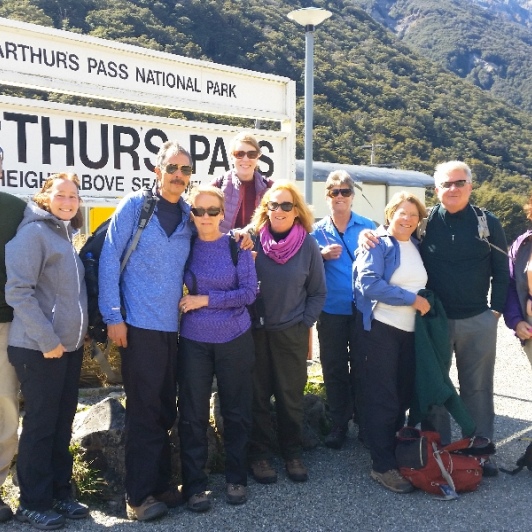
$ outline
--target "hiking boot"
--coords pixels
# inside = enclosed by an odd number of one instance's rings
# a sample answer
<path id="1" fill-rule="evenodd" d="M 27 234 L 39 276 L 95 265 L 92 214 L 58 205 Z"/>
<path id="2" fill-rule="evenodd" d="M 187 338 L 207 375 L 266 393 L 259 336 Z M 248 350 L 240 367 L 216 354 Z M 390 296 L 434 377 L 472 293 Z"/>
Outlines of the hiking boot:
<path id="1" fill-rule="evenodd" d="M 80 503 L 76 500 L 72 498 L 67 499 L 56 500 L 54 503 L 53 509 L 58 513 L 69 519 L 79 519 L 87 517 L 89 514 L 89 508 L 85 505 Z"/>
<path id="2" fill-rule="evenodd" d="M 397 493 L 411 493 L 414 489 L 413 485 L 399 473 L 398 469 L 392 469 L 382 473 L 371 470 L 370 476 L 386 488 Z"/>
<path id="3" fill-rule="evenodd" d="M 296 458 L 285 461 L 285 465 L 288 476 L 292 481 L 298 482 L 302 482 L 307 481 L 308 477 L 308 472 L 306 468 L 302 462 L 299 458 Z"/>
<path id="4" fill-rule="evenodd" d="M 247 500 L 247 491 L 246 486 L 241 485 L 237 484 L 228 483 L 226 487 L 226 499 L 229 504 L 237 505 L 245 503 Z"/>
<path id="5" fill-rule="evenodd" d="M 203 491 L 193 495 L 188 499 L 187 504 L 187 508 L 192 511 L 197 512 L 203 512 L 207 511 L 211 508 L 212 504 L 211 499 L 212 491 Z"/>
<path id="6" fill-rule="evenodd" d="M 252 462 L 250 467 L 252 475 L 258 483 L 267 484 L 273 483 L 277 482 L 277 472 L 273 468 L 268 460 L 264 459 L 265 460 L 259 460 Z"/>
<path id="7" fill-rule="evenodd" d="M 499 470 L 494 458 L 488 458 L 480 465 L 482 465 L 483 475 L 485 477 L 493 477 L 498 476 Z"/>
<path id="8" fill-rule="evenodd" d="M 10 507 L 0 498 L 0 522 L 5 522 L 9 520 L 13 517 L 13 513 Z"/>
<path id="9" fill-rule="evenodd" d="M 169 508 L 176 508 L 184 503 L 184 499 L 181 490 L 178 488 L 172 487 L 162 493 L 153 496 L 156 500 L 165 504 Z"/>
<path id="10" fill-rule="evenodd" d="M 347 427 L 335 425 L 332 429 L 328 436 L 326 438 L 324 443 L 326 447 L 334 449 L 341 449 L 346 439 Z"/>
<path id="11" fill-rule="evenodd" d="M 126 509 L 127 517 L 131 520 L 148 521 L 162 517 L 168 513 L 168 509 L 165 503 L 156 500 L 153 496 L 149 496 L 138 506 L 134 506 L 127 502 L 126 505 Z"/>
<path id="12" fill-rule="evenodd" d="M 21 522 L 26 522 L 30 524 L 35 528 L 42 530 L 54 530 L 62 527 L 65 523 L 65 517 L 59 514 L 53 509 L 42 511 L 31 510 L 27 509 L 22 506 L 19 506 L 15 514 L 16 519 Z"/>

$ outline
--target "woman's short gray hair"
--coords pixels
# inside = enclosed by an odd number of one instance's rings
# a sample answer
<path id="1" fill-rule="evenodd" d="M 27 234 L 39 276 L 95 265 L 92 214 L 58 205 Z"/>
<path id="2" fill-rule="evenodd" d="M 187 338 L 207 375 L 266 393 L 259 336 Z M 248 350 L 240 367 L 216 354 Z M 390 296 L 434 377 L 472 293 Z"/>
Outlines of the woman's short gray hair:
<path id="1" fill-rule="evenodd" d="M 355 190 L 355 185 L 354 181 L 348 173 L 344 170 L 337 170 L 330 173 L 327 178 L 325 185 L 325 189 L 328 190 L 332 189 L 335 186 L 346 185 L 354 194 Z"/>

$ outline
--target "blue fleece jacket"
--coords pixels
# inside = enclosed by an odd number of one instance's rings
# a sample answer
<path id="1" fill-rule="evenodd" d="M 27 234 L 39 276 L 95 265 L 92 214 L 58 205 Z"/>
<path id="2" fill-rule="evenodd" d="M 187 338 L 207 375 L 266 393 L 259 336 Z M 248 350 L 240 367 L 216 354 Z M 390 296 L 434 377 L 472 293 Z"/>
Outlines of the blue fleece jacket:
<path id="1" fill-rule="evenodd" d="M 139 328 L 175 333 L 178 329 L 178 302 L 182 295 L 184 265 L 188 256 L 192 231 L 192 223 L 189 218 L 190 208 L 181 197 L 179 204 L 183 212 L 182 222 L 170 237 L 167 236 L 155 214 L 146 226 L 135 250 L 131 255 L 123 272 L 120 277 L 120 262 L 131 241 L 136 229 L 143 201 L 143 192 L 139 191 L 126 196 L 119 205 L 113 216 L 108 229 L 99 264 L 99 306 L 105 322 L 109 324 L 117 324 L 124 321 L 120 311 L 122 302 L 126 315 L 125 322 Z"/>

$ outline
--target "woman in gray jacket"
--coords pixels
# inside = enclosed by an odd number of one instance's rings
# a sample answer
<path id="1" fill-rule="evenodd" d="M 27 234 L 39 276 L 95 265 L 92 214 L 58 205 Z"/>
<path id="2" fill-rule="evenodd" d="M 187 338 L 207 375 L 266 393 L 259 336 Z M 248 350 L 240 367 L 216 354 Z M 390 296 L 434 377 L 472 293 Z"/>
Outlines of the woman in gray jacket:
<path id="1" fill-rule="evenodd" d="M 72 460 L 69 450 L 72 423 L 76 411 L 84 342 L 87 326 L 87 301 L 83 266 L 72 244 L 72 231 L 81 227 L 79 181 L 76 175 L 63 173 L 50 176 L 26 208 L 23 219 L 14 238 L 6 245 L 6 260 L 7 278 L 5 293 L 7 303 L 14 308 L 14 316 L 8 342 L 8 357 L 16 371 L 25 401 L 25 413 L 18 451 L 17 469 L 20 491 L 20 501 L 15 517 L 42 530 L 57 529 L 65 523 L 65 518 L 76 519 L 88 516 L 88 508 L 73 499 L 71 486 Z"/>

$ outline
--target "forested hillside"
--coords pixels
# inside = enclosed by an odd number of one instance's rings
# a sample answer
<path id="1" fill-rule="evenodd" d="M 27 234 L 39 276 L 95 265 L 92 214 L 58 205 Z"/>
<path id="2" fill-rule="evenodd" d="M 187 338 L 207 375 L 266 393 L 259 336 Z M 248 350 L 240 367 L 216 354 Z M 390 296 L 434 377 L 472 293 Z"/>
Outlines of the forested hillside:
<path id="1" fill-rule="evenodd" d="M 395 33 L 402 41 L 426 57 L 435 61 L 491 94 L 528 112 L 532 112 L 532 30 L 529 25 L 532 13 L 514 1 L 508 2 L 470 0 L 353 0 L 357 4 Z"/>
<path id="2" fill-rule="evenodd" d="M 298 157 L 303 158 L 303 108 L 304 32 L 302 27 L 287 19 L 286 13 L 300 7 L 324 7 L 333 12 L 333 16 L 317 28 L 315 36 L 315 160 L 367 165 L 368 153 L 360 147 L 372 140 L 386 146 L 378 154 L 378 162 L 431 173 L 436 163 L 453 158 L 463 159 L 472 165 L 477 179 L 482 185 L 477 192 L 479 203 L 486 204 L 503 218 L 510 238 L 523 227 L 521 207 L 531 189 L 532 161 L 532 117 L 492 98 L 483 91 L 417 54 L 350 0 L 303 2 L 292 0 L 128 0 L 1 0 L 0 16 L 17 19 L 230 65 L 289 77 L 297 81 Z M 38 95 L 61 101 L 75 101 L 70 96 Z M 20 94 L 20 90 L 0 87 L 3 93 Z"/>

